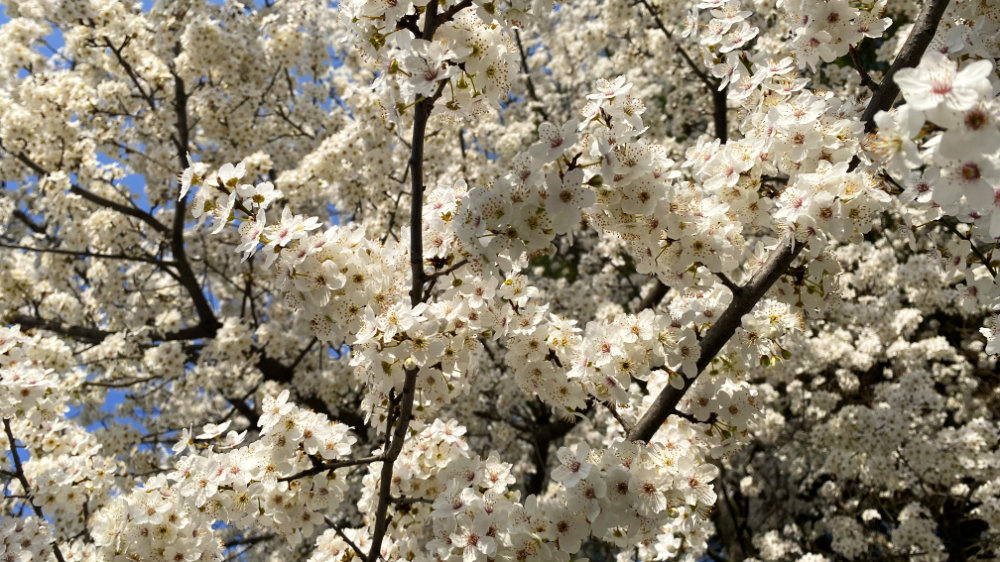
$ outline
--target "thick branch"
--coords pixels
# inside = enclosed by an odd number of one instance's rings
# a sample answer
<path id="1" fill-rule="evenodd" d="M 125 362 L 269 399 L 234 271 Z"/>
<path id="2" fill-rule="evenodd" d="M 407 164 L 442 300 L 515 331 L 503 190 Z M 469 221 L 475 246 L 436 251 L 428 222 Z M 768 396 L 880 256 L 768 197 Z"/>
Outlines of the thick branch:
<path id="1" fill-rule="evenodd" d="M 539 427 L 531 432 L 530 438 L 535 448 L 535 471 L 529 478 L 527 485 L 526 494 L 540 494 L 543 490 L 547 473 L 550 445 L 555 441 L 562 438 L 572 430 L 577 423 L 577 419 L 559 419 L 551 420 L 549 422 Z"/>
<path id="2" fill-rule="evenodd" d="M 426 279 L 424 268 L 422 250 L 422 205 L 424 188 L 422 164 L 425 132 L 431 106 L 427 104 L 429 100 L 425 99 L 416 104 L 415 110 L 410 160 L 409 164 L 411 171 L 410 253 L 410 261 L 412 281 L 409 294 L 411 305 L 415 306 L 423 300 L 423 289 Z"/>
<path id="3" fill-rule="evenodd" d="M 184 240 L 184 223 L 186 211 L 186 199 L 180 199 L 175 204 L 174 215 L 171 230 L 171 250 L 176 262 L 180 284 L 185 288 L 192 300 L 201 325 L 211 328 L 213 332 L 220 326 L 213 309 L 205 295 L 187 259 Z M 182 78 L 174 74 L 175 93 L 174 106 L 176 117 L 177 136 L 175 138 L 178 163 L 182 171 L 190 166 L 187 154 L 189 139 L 189 132 L 187 116 L 187 95 Z M 175 53 L 180 53 L 179 43 L 175 48 Z"/>
<path id="4" fill-rule="evenodd" d="M 40 329 L 62 335 L 71 337 L 76 340 L 87 343 L 99 343 L 114 332 L 91 327 L 66 325 L 61 322 L 20 314 L 15 314 L 3 317 L 3 322 L 20 325 L 23 329 Z"/>
<path id="5" fill-rule="evenodd" d="M 700 354 L 695 375 L 685 379 L 683 387 L 679 389 L 668 387 L 661 392 L 647 412 L 640 418 L 628 436 L 629 441 L 649 441 L 668 416 L 675 412 L 677 405 L 698 376 L 708 365 L 740 326 L 742 317 L 751 311 L 755 305 L 786 270 L 805 245 L 795 241 L 793 235 L 788 234 L 774 251 L 760 271 L 734 295 L 730 304 L 700 342 Z"/>
<path id="6" fill-rule="evenodd" d="M 419 369 L 415 368 L 406 370 L 403 388 L 398 405 L 399 410 L 398 421 L 388 440 L 380 472 L 379 497 L 373 533 L 373 540 L 368 557 L 368 562 L 375 562 L 380 554 L 381 544 L 386 532 L 388 523 L 388 509 L 391 498 L 391 487 L 394 469 L 394 464 L 400 455 L 412 415 L 412 407 L 415 394 L 416 380 Z"/>
<path id="7" fill-rule="evenodd" d="M 728 140 L 728 122 L 727 87 L 720 90 L 716 88 L 711 90 L 713 105 L 713 122 L 715 135 L 724 145 Z"/>
<path id="8" fill-rule="evenodd" d="M 874 117 L 877 112 L 889 110 L 900 90 L 894 81 L 894 74 L 901 69 L 915 66 L 920 60 L 934 36 L 944 12 L 949 4 L 949 0 L 928 0 L 924 5 L 914 24 L 913 28 L 896 58 L 884 76 L 877 90 L 874 94 L 862 116 L 862 120 L 865 124 L 865 131 L 870 133 L 876 128 Z"/>

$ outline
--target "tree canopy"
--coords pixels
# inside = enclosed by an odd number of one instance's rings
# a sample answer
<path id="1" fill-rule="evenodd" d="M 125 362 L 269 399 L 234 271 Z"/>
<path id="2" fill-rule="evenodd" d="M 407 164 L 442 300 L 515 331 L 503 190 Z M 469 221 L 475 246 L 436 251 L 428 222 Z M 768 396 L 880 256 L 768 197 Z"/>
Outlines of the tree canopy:
<path id="1" fill-rule="evenodd" d="M 0 36 L 0 395 L 1 560 L 626 561 L 996 560 L 1000 555 L 1000 296 L 997 252 L 1000 225 L 1000 6 L 989 0 L 577 0 L 259 0 L 6 0 Z"/>

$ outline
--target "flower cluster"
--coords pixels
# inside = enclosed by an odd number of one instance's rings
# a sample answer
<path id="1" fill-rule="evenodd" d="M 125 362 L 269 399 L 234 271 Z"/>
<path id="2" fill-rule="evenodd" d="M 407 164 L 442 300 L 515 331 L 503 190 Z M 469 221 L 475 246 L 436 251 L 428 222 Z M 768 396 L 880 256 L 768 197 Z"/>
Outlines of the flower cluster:
<path id="1" fill-rule="evenodd" d="M 209 424 L 198 437 L 199 444 L 216 443 L 227 452 L 216 452 L 213 444 L 203 453 L 180 457 L 174 471 L 152 477 L 127 497 L 119 498 L 95 516 L 94 538 L 109 559 L 151 558 L 173 560 L 179 554 L 193 560 L 213 560 L 221 558 L 222 545 L 214 529 L 217 521 L 241 528 L 264 524 L 293 543 L 312 538 L 326 513 L 335 509 L 343 499 L 346 482 L 344 470 L 336 471 L 338 464 L 320 471 L 311 469 L 348 456 L 356 439 L 344 424 L 327 421 L 325 416 L 301 409 L 288 402 L 289 391 L 285 390 L 278 396 L 264 396 L 259 423 L 261 438 L 243 447 L 237 447 L 248 432 L 238 434 L 233 431 L 219 439 L 229 422 L 221 425 Z M 172 449 L 181 454 L 191 445 L 191 434 L 186 429 Z M 346 462 L 344 467 L 359 463 Z"/>
<path id="2" fill-rule="evenodd" d="M 649 379 L 653 370 L 659 371 L 658 375 L 668 378 L 672 385 L 682 386 L 682 374 L 693 378 L 697 373 L 696 363 L 699 358 L 699 349 L 695 332 L 690 326 L 697 323 L 695 311 L 683 318 L 654 314 L 652 310 L 646 310 L 637 315 L 622 315 L 608 321 L 588 323 L 584 340 L 576 348 L 577 356 L 573 358 L 573 373 L 586 382 L 588 391 L 600 400 L 614 404 L 628 404 L 629 388 L 633 380 L 645 381 Z M 725 305 L 723 294 L 702 295 L 707 316 L 711 316 Z"/>
<path id="3" fill-rule="evenodd" d="M 489 185 L 475 187 L 463 195 L 454 227 L 457 235 L 472 258 L 486 267 L 501 265 L 504 270 L 513 270 L 523 257 L 549 253 L 554 236 L 568 233 L 579 227 L 583 211 L 592 205 L 595 198 L 590 186 L 583 183 L 584 173 L 577 156 L 571 158 L 566 155 L 575 147 L 579 136 L 575 122 L 570 121 L 559 127 L 545 121 L 538 128 L 539 140 L 514 158 L 511 171 Z"/>
<path id="4" fill-rule="evenodd" d="M 11 328 L 0 327 L 0 367 L 2 367 L 3 385 L 0 389 L 0 418 L 23 418 L 32 413 L 36 422 L 52 418 L 58 405 L 57 401 L 45 400 L 59 384 L 49 372 L 32 365 L 23 355 L 23 344 L 27 341 L 17 325 Z"/>
<path id="5" fill-rule="evenodd" d="M 51 530 L 46 522 L 33 514 L 23 518 L 6 517 L 0 520 L 0 553 L 4 554 L 9 560 L 33 560 L 50 558 L 53 554 L 51 535 Z"/>
<path id="6" fill-rule="evenodd" d="M 552 476 L 555 483 L 543 496 L 529 496 L 522 501 L 509 487 L 516 483 L 510 467 L 493 454 L 484 459 L 472 455 L 463 436 L 466 428 L 440 419 L 413 435 L 398 462 L 402 469 L 392 487 L 392 494 L 407 506 L 394 518 L 390 541 L 381 545 L 382 556 L 423 559 L 427 554 L 442 559 L 460 555 L 464 560 L 510 559 L 567 562 L 591 535 L 620 546 L 641 543 L 643 550 L 661 556 L 674 555 L 683 547 L 694 547 L 706 540 L 707 509 L 716 500 L 710 484 L 719 472 L 713 464 L 692 460 L 696 447 L 690 428 L 672 427 L 666 444 L 646 445 L 617 441 L 607 449 L 591 450 L 582 443 L 560 449 Z M 372 465 L 360 508 L 373 508 L 379 465 Z M 346 553 L 347 543 L 329 530 L 321 543 L 325 554 Z M 419 544 L 411 530 L 431 526 L 434 538 L 424 547 Z"/>
<path id="7" fill-rule="evenodd" d="M 743 8 L 743 0 L 709 0 L 698 2 L 687 16 L 681 36 L 692 39 L 697 39 L 703 61 L 712 74 L 719 79 L 718 89 L 725 89 L 729 84 L 739 82 L 745 75 L 746 70 L 740 59 L 743 49 L 759 35 L 759 28 L 748 21 L 754 12 Z M 708 10 L 711 17 L 707 25 L 699 24 L 699 16 L 702 10 Z"/>
<path id="8" fill-rule="evenodd" d="M 22 475 L 30 488 L 24 489 L 21 479 L 13 479 L 9 485 L 13 495 L 21 497 L 22 509 L 32 510 L 28 504 L 41 510 L 46 520 L 33 518 L 13 519 L 12 524 L 2 526 L 3 543 L 9 545 L 7 552 L 38 553 L 51 553 L 52 538 L 46 521 L 60 529 L 71 529 L 83 526 L 78 514 L 89 509 L 94 509 L 106 503 L 106 494 L 115 487 L 106 477 L 118 473 L 119 463 L 102 454 L 102 446 L 94 435 L 76 423 L 66 420 L 68 395 L 83 384 L 82 374 L 72 370 L 63 377 L 46 367 L 49 341 L 26 337 L 16 325 L 10 328 L 0 326 L 0 418 L 17 442 L 9 442 L 7 434 L 0 435 L 0 448 L 20 456 Z"/>
<path id="9" fill-rule="evenodd" d="M 212 531 L 213 519 L 195 510 L 185 510 L 181 504 L 181 499 L 163 476 L 159 475 L 148 480 L 143 488 L 133 491 L 129 496 L 117 498 L 96 516 L 92 533 L 95 544 L 100 548 L 103 559 L 123 561 L 138 559 L 177 560 L 222 560 L 222 542 Z"/>
<path id="10" fill-rule="evenodd" d="M 994 95 L 995 69 L 989 60 L 967 60 L 960 71 L 956 61 L 941 53 L 933 51 L 926 54 L 918 67 L 900 70 L 894 77 L 907 103 L 891 112 L 883 112 L 876 116 L 879 129 L 868 145 L 876 163 L 884 168 L 905 189 L 903 198 L 917 206 L 924 206 L 932 202 L 944 213 L 982 226 L 992 238 L 1000 235 L 1000 158 L 1000 98 Z"/>
<path id="11" fill-rule="evenodd" d="M 808 66 L 815 69 L 820 62 L 830 62 L 848 53 L 849 49 L 859 43 L 865 38 L 880 38 L 893 21 L 889 18 L 882 17 L 887 5 L 887 0 L 880 0 L 860 6 L 847 0 L 825 0 L 821 1 L 795 0 L 779 0 L 776 5 L 793 25 L 795 35 L 790 46 L 797 54 L 797 60 L 800 67 Z"/>
<path id="12" fill-rule="evenodd" d="M 350 22 L 357 36 L 357 46 L 381 67 L 381 73 L 375 87 L 384 94 L 381 102 L 393 122 L 402 127 L 402 118 L 414 103 L 426 98 L 441 98 L 440 109 L 455 117 L 467 117 L 483 112 L 489 107 L 496 107 L 509 88 L 516 63 L 515 51 L 509 42 L 513 12 L 500 12 L 492 3 L 492 10 L 472 6 L 472 2 L 451 1 L 435 6 L 436 11 L 428 11 L 425 2 L 406 0 L 391 3 L 380 0 L 356 0 L 342 5 L 341 17 Z M 438 20 L 456 9 L 460 10 L 445 21 Z M 433 36 L 423 36 L 428 28 Z"/>

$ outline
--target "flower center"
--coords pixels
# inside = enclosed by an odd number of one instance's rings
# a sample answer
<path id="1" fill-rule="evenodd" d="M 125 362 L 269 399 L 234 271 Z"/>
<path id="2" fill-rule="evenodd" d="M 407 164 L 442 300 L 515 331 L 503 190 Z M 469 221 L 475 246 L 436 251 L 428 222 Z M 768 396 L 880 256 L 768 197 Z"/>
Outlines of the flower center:
<path id="1" fill-rule="evenodd" d="M 981 179 L 981 172 L 979 167 L 975 162 L 970 162 L 963 165 L 961 169 L 961 173 L 962 177 L 965 181 L 975 181 Z"/>
<path id="2" fill-rule="evenodd" d="M 940 95 L 946 95 L 952 91 L 952 85 L 947 82 L 936 82 L 932 84 L 931 90 L 933 94 Z"/>

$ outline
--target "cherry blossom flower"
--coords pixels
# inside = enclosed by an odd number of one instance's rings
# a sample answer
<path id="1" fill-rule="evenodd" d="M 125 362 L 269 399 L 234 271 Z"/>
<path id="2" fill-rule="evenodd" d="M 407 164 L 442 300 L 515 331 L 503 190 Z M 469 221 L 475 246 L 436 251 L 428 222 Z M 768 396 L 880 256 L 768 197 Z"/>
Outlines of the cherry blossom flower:
<path id="1" fill-rule="evenodd" d="M 933 51 L 926 53 L 917 67 L 902 69 L 895 74 L 894 78 L 908 104 L 918 110 L 931 112 L 932 119 L 939 115 L 938 108 L 954 111 L 965 111 L 971 109 L 981 97 L 990 93 L 992 88 L 987 77 L 992 71 L 992 64 L 985 59 L 969 63 L 959 72 L 957 64 L 942 53 Z"/>
<path id="2" fill-rule="evenodd" d="M 597 92 L 588 94 L 587 98 L 592 100 L 611 99 L 615 98 L 631 90 L 632 84 L 627 82 L 625 76 L 619 76 L 612 80 L 600 79 L 597 82 Z"/>

